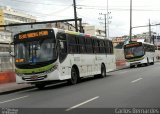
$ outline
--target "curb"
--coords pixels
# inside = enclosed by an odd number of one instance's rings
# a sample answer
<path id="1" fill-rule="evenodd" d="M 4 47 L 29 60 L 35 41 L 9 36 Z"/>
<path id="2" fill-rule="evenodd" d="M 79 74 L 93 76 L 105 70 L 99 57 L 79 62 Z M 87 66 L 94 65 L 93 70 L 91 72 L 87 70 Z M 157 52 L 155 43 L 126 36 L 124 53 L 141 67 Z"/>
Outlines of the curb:
<path id="1" fill-rule="evenodd" d="M 24 90 L 35 88 L 34 86 L 29 86 L 31 87 L 27 87 L 16 89 L 10 90 L 2 92 L 0 92 L 0 95 L 10 94 L 11 93 L 18 92 Z"/>
<path id="2" fill-rule="evenodd" d="M 9 90 L 2 92 L 0 92 L 0 95 L 4 95 L 12 93 L 17 92 L 24 90 L 31 89 L 35 88 L 35 86 L 27 86 L 29 87 L 25 87 L 16 89 Z M 120 71 L 118 70 L 128 69 L 130 67 L 128 66 L 120 68 L 119 68 L 112 71 L 109 72 L 111 72 Z"/>
<path id="3" fill-rule="evenodd" d="M 125 67 L 116 69 L 115 71 L 126 69 L 131 68 L 128 66 Z"/>
<path id="4" fill-rule="evenodd" d="M 109 72 L 113 72 L 121 70 L 131 68 L 128 66 L 125 67 L 116 69 L 112 71 Z"/>

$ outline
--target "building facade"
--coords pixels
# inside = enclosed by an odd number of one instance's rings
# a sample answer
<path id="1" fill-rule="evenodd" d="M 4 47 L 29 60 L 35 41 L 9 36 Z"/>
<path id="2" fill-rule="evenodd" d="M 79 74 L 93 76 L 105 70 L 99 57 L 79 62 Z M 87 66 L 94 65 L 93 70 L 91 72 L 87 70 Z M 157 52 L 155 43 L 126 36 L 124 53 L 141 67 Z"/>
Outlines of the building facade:
<path id="1" fill-rule="evenodd" d="M 6 25 L 16 23 L 23 23 L 36 22 L 36 18 L 35 17 L 31 15 L 25 14 L 23 12 L 19 12 L 14 10 L 8 6 L 2 7 L 1 5 L 0 10 L 0 25 Z"/>
<path id="2" fill-rule="evenodd" d="M 14 68 L 14 62 L 11 56 L 7 56 L 4 54 L 3 56 L 3 53 L 8 52 L 10 47 L 9 48 L 9 43 L 13 41 L 12 40 L 11 35 L 12 35 L 11 31 L 6 31 L 5 28 L 1 27 L 0 30 L 0 54 L 1 52 L 0 59 L 0 71 L 8 71 L 12 70 L 13 72 Z M 16 11 L 11 8 L 7 6 L 2 7 L 1 5 L 0 8 L 0 25 L 5 25 L 17 23 L 25 23 L 36 22 L 36 18 L 33 16 Z"/>

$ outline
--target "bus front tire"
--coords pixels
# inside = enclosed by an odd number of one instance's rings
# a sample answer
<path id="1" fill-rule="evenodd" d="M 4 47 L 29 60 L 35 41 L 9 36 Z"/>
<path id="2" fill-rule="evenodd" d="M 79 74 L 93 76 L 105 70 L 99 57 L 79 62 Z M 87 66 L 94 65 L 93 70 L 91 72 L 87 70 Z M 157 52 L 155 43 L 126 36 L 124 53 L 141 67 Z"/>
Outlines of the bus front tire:
<path id="1" fill-rule="evenodd" d="M 150 65 L 149 60 L 147 57 L 147 63 L 145 63 L 145 66 L 149 66 Z"/>
<path id="2" fill-rule="evenodd" d="M 74 66 L 71 70 L 71 79 L 68 80 L 68 82 L 70 85 L 74 85 L 78 83 L 79 75 L 78 77 L 78 72 Z"/>
<path id="3" fill-rule="evenodd" d="M 45 84 L 35 84 L 36 88 L 40 89 L 41 90 L 45 88 Z"/>
<path id="4" fill-rule="evenodd" d="M 153 62 L 151 62 L 151 65 L 154 65 L 154 59 L 153 57 Z"/>
<path id="5" fill-rule="evenodd" d="M 130 68 L 135 68 L 135 65 L 130 65 Z"/>
<path id="6" fill-rule="evenodd" d="M 102 64 L 101 67 L 101 72 L 100 77 L 102 78 L 106 77 L 106 68 L 104 64 Z"/>

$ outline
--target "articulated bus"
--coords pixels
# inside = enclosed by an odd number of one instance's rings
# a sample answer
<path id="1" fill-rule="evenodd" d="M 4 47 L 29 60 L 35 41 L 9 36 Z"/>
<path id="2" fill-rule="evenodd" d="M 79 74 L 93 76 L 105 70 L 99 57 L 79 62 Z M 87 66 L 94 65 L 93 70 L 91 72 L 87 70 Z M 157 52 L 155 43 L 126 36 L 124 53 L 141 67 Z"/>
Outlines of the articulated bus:
<path id="1" fill-rule="evenodd" d="M 146 65 L 146 66 L 150 64 L 152 65 L 154 64 L 155 56 L 155 48 L 154 44 L 143 42 L 131 42 L 128 44 L 124 45 L 124 53 L 126 61 L 129 63 L 131 68 L 137 66 L 139 66 Z"/>
<path id="2" fill-rule="evenodd" d="M 82 78 L 96 75 L 101 77 L 105 77 L 107 72 L 114 70 L 116 68 L 115 63 L 115 56 L 113 53 L 113 46 L 111 41 L 106 39 L 101 39 L 97 37 L 77 32 L 69 31 L 53 28 L 51 29 L 40 29 L 32 30 L 20 33 L 14 35 L 14 40 L 13 42 L 14 46 L 14 50 L 16 73 L 16 82 L 20 84 L 21 83 L 26 83 L 33 84 L 39 89 L 43 88 L 48 84 L 52 82 L 57 81 L 67 80 L 71 84 L 75 84 Z"/>

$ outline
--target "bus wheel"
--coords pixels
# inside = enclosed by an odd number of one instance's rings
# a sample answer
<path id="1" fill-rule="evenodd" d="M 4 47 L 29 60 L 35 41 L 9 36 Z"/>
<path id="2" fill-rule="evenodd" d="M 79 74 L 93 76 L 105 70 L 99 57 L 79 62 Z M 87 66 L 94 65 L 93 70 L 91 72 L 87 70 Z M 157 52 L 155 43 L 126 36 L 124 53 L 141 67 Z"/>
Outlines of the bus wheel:
<path id="1" fill-rule="evenodd" d="M 154 64 L 154 57 L 153 59 L 153 66 Z"/>
<path id="2" fill-rule="evenodd" d="M 73 85 L 77 83 L 78 83 L 78 72 L 74 66 L 71 70 L 71 79 L 68 80 L 69 84 Z"/>
<path id="3" fill-rule="evenodd" d="M 148 66 L 149 64 L 149 59 L 147 57 L 147 63 L 145 63 L 145 66 Z"/>
<path id="4" fill-rule="evenodd" d="M 134 68 L 135 66 L 134 65 L 130 65 L 130 68 Z"/>
<path id="5" fill-rule="evenodd" d="M 106 68 L 104 64 L 102 64 L 101 67 L 101 78 L 107 77 L 106 76 Z"/>
<path id="6" fill-rule="evenodd" d="M 138 64 L 137 67 L 141 67 L 142 65 L 143 64 Z"/>
<path id="7" fill-rule="evenodd" d="M 41 90 L 45 88 L 45 84 L 35 84 L 36 87 Z"/>
<path id="8" fill-rule="evenodd" d="M 151 62 L 151 65 L 154 65 L 154 59 L 153 57 L 153 62 Z"/>
<path id="9" fill-rule="evenodd" d="M 147 64 L 150 65 L 149 59 L 147 59 Z"/>

